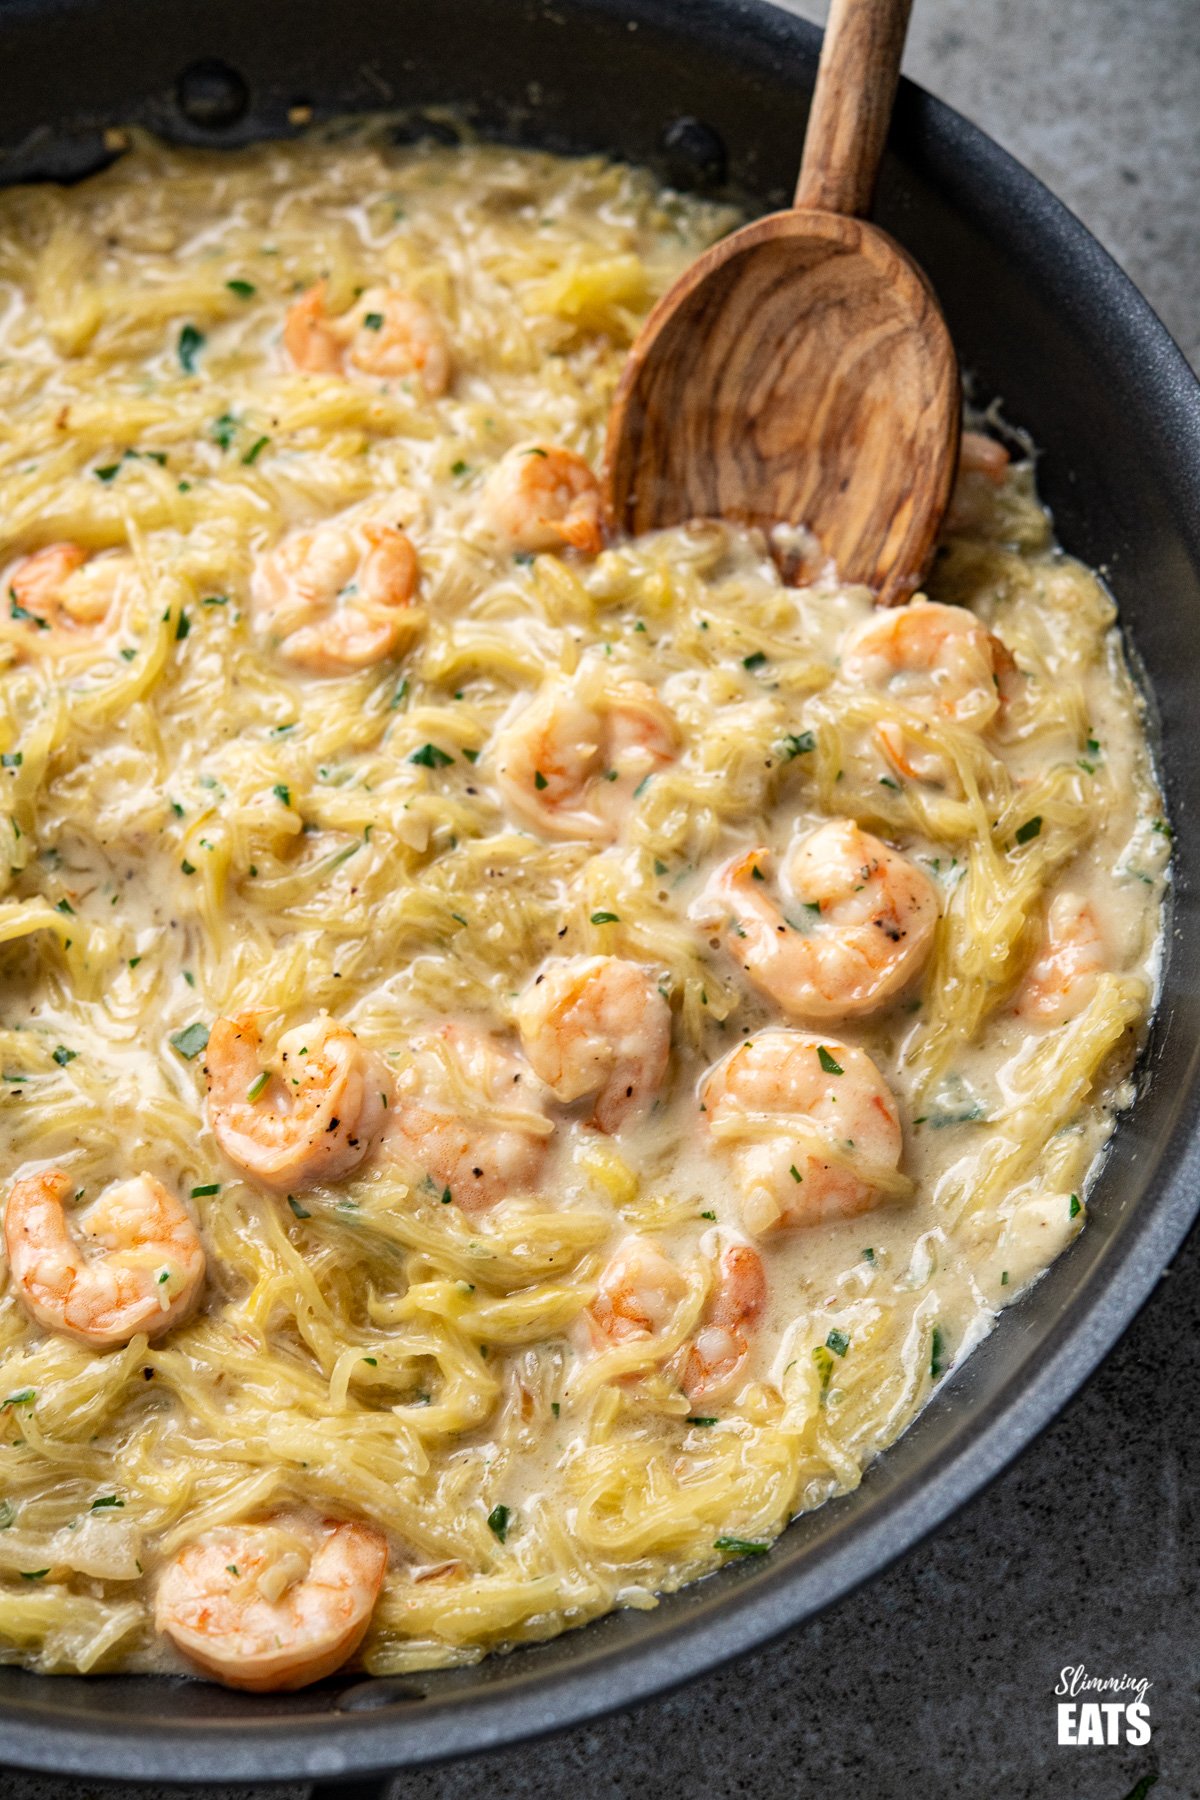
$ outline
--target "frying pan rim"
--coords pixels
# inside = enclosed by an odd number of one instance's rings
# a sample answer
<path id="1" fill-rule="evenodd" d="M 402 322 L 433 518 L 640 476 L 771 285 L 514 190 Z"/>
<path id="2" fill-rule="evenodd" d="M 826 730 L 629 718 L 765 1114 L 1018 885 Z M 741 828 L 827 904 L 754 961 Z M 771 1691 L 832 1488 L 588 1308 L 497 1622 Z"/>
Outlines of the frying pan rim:
<path id="1" fill-rule="evenodd" d="M 672 1617 L 669 1600 L 634 1645 L 605 1646 L 602 1620 L 584 1628 L 585 1649 L 564 1669 L 536 1672 L 536 1649 L 513 1652 L 494 1684 L 387 1714 L 322 1712 L 211 1725 L 195 1720 L 123 1718 L 104 1708 L 104 1678 L 93 1678 L 94 1706 L 67 1717 L 51 1700 L 59 1678 L 28 1675 L 29 1699 L 0 1699 L 0 1757 L 14 1766 L 68 1775 L 162 1782 L 333 1779 L 437 1761 L 537 1737 L 646 1700 L 766 1644 L 839 1600 L 912 1547 L 984 1488 L 1054 1420 L 1139 1312 L 1200 1210 L 1200 1145 L 1184 1114 L 1196 1085 L 1198 1048 L 1176 1099 L 1174 1120 L 1157 1147 L 1164 1181 L 1152 1207 L 1129 1227 L 1126 1254 L 1094 1269 L 1090 1288 L 1075 1297 L 1039 1367 L 1010 1375 L 997 1403 L 964 1421 L 932 1467 L 920 1467 L 839 1536 L 833 1549 L 788 1568 L 767 1557 L 762 1570 L 728 1570 L 686 1592 L 702 1596 L 691 1612 Z M 904 79 L 898 103 L 909 134 L 934 145 L 956 165 L 955 191 L 970 198 L 986 226 L 999 235 L 1017 219 L 1028 241 L 1023 276 L 1039 273 L 1064 316 L 1105 337 L 1110 360 L 1129 355 L 1150 404 L 1160 410 L 1160 435 L 1182 459 L 1178 492 L 1200 509 L 1200 385 L 1161 321 L 1121 269 L 1080 221 L 1007 151 L 950 107 Z M 716 34 L 734 21 L 797 54 L 807 75 L 821 36 L 816 27 L 761 0 L 691 0 L 694 35 Z M 678 23 L 668 0 L 573 0 L 581 10 Z M 922 1420 L 954 1402 L 957 1381 L 934 1397 Z M 14 11 L 36 13 L 39 0 L 16 0 Z M 168 1699 L 171 1680 L 146 1676 Z M 867 1471 L 865 1486 L 876 1479 L 886 1457 Z M 1016 1329 L 1021 1302 L 1004 1321 Z"/>

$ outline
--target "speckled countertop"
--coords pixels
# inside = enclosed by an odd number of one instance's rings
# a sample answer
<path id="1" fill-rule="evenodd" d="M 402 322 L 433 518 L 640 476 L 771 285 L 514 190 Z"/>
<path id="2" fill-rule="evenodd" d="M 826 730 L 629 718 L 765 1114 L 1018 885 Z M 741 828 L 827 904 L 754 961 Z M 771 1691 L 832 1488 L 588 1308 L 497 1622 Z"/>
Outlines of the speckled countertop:
<path id="1" fill-rule="evenodd" d="M 1200 1240 L 1194 1235 L 1125 1339 L 1067 1412 L 1002 1480 L 882 1577 L 785 1641 L 648 1706 L 535 1745 L 397 1777 L 389 1800 L 642 1800 L 918 1800 L 1142 1800 L 1154 1774 L 1153 1800 L 1200 1798 L 1200 1623 L 1197 1616 L 1200 1466 Z M 996 136 L 1076 210 L 1149 297 L 1196 366 L 1200 356 L 1200 0 L 917 0 L 904 69 Z M 1152 1738 L 1147 1748 L 1057 1747 L 1054 1687 L 1062 1667 L 1082 1663 L 1091 1671 L 1148 1677 Z M 0 1770 L 0 1800 L 115 1800 L 136 1790 L 90 1781 L 66 1783 Z M 219 1790 L 189 1788 L 171 1794 L 214 1800 Z M 266 1791 L 303 1800 L 304 1783 Z M 821 18 L 826 8 L 808 0 L 793 9 Z"/>

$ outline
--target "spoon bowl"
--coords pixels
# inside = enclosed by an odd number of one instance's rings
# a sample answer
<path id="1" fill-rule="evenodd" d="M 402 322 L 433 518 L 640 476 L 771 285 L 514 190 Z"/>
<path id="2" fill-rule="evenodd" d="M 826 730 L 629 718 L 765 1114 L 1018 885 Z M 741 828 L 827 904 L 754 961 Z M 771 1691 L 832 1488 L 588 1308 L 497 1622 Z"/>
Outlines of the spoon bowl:
<path id="1" fill-rule="evenodd" d="M 962 391 L 953 344 L 933 291 L 920 269 L 887 234 L 854 215 L 868 206 L 890 114 L 911 0 L 835 0 L 825 41 L 795 207 L 748 224 L 700 257 L 655 307 L 632 348 L 610 413 L 604 469 L 605 505 L 613 529 L 638 533 L 707 516 L 765 529 L 785 580 L 808 582 L 832 562 L 841 580 L 868 585 L 882 605 L 908 600 L 928 566 L 957 469 Z"/>

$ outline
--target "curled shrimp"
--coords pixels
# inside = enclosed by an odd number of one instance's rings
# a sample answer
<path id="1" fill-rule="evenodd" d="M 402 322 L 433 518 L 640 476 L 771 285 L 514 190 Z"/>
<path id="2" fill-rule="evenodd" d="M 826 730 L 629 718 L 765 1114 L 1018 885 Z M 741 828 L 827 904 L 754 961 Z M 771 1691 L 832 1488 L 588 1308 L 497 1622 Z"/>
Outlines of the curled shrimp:
<path id="1" fill-rule="evenodd" d="M 683 1354 L 678 1372 L 681 1387 L 691 1402 L 719 1399 L 729 1394 L 750 1352 L 750 1335 L 762 1316 L 767 1297 L 767 1283 L 762 1259 L 753 1247 L 741 1242 L 728 1245 L 720 1255 L 713 1284 L 698 1328 Z"/>
<path id="2" fill-rule="evenodd" d="M 980 432 L 968 430 L 961 435 L 959 462 L 959 474 L 980 474 L 997 487 L 1003 483 L 1010 465 L 1010 454 L 1006 447 L 996 439 Z"/>
<path id="3" fill-rule="evenodd" d="M 275 644 L 286 659 L 317 674 L 338 674 L 363 668 L 398 653 L 421 626 L 423 616 L 411 605 L 418 579 L 417 555 L 407 535 L 398 528 L 372 521 L 330 520 L 310 530 L 293 533 L 257 559 L 251 578 L 251 597 L 257 630 Z"/>
<path id="4" fill-rule="evenodd" d="M 1016 669 L 1008 648 L 965 608 L 917 599 L 905 606 L 875 614 L 853 633 L 841 653 L 842 679 L 879 690 L 915 714 L 980 734 L 993 724 L 1011 696 Z M 894 720 L 882 720 L 875 729 L 882 749 L 897 772 L 909 778 L 939 783 L 946 779 L 945 757 L 917 740 L 911 728 Z"/>
<path id="5" fill-rule="evenodd" d="M 274 1068 L 263 1066 L 260 1034 L 253 1015 L 217 1019 L 210 1033 L 204 1067 L 208 1085 L 208 1118 L 221 1149 L 241 1171 L 262 1185 L 279 1190 L 335 1181 L 355 1168 L 369 1152 L 389 1102 L 389 1079 L 380 1059 L 364 1051 L 353 1032 L 324 1015 L 282 1035 Z"/>
<path id="6" fill-rule="evenodd" d="M 862 1016 L 888 1003 L 917 977 L 928 958 L 938 917 L 938 899 L 932 883 L 914 863 L 847 819 L 834 819 L 794 844 L 785 858 L 782 873 L 783 909 L 769 891 L 770 853 L 762 847 L 737 855 L 716 872 L 692 916 L 703 922 L 730 919 L 725 945 L 754 983 L 792 1018 L 817 1022 Z"/>
<path id="7" fill-rule="evenodd" d="M 574 452 L 549 443 L 533 442 L 513 447 L 506 452 L 489 475 L 482 491 L 483 517 L 494 533 L 517 550 L 532 552 L 558 551 L 567 546 L 587 555 L 597 555 L 603 543 L 599 484 L 588 463 Z"/>
<path id="8" fill-rule="evenodd" d="M 747 1229 L 756 1235 L 786 1226 L 806 1226 L 854 1216 L 908 1190 L 908 1183 L 898 1172 L 903 1140 L 896 1103 L 882 1075 L 865 1052 L 832 1040 L 821 1040 L 797 1031 L 774 1027 L 747 1040 L 707 1074 L 700 1088 L 706 1123 L 717 1142 L 729 1147 L 742 1194 L 742 1216 Z"/>
<path id="9" fill-rule="evenodd" d="M 54 657 L 86 645 L 103 636 L 117 607 L 128 588 L 133 568 L 132 559 L 124 554 L 93 556 L 76 543 L 66 541 L 52 544 L 18 560 L 0 578 L 0 592 L 8 599 L 8 613 L 14 626 L 4 634 L 23 654 Z"/>
<path id="10" fill-rule="evenodd" d="M 1004 485 L 1010 466 L 1010 453 L 997 439 L 976 431 L 964 431 L 962 435 L 957 476 L 943 528 L 950 533 L 982 530 L 987 535 L 993 535 L 997 493 Z"/>
<path id="11" fill-rule="evenodd" d="M 64 1203 L 74 1184 L 65 1172 L 52 1168 L 16 1181 L 9 1194 L 4 1223 L 6 1248 L 15 1291 L 37 1322 L 97 1350 L 122 1345 L 138 1333 L 157 1338 L 185 1317 L 201 1293 L 206 1259 L 196 1227 L 184 1205 L 157 1180 L 145 1173 L 110 1187 L 67 1225 Z"/>
<path id="12" fill-rule="evenodd" d="M 610 1134 L 651 1105 L 661 1089 L 670 1057 L 671 1011 L 648 969 L 616 957 L 594 956 L 551 962 L 532 982 L 517 1003 L 515 1017 L 525 1053 L 535 1072 L 565 1104 L 595 1096 L 591 1123 Z"/>
<path id="13" fill-rule="evenodd" d="M 296 1690 L 333 1672 L 353 1654 L 368 1628 L 387 1568 L 388 1544 L 382 1532 L 364 1524 L 326 1519 L 317 1525 L 295 1522 L 220 1526 L 183 1547 L 163 1572 L 155 1600 L 155 1625 L 195 1666 L 226 1686 L 253 1691 Z"/>
<path id="14" fill-rule="evenodd" d="M 1062 1025 L 1080 1013 L 1090 1000 L 1106 961 L 1106 944 L 1093 908 L 1080 896 L 1070 892 L 1060 892 L 1049 905 L 1042 944 L 1022 983 L 1014 1008 L 1019 1016 L 1048 1025 Z"/>
<path id="15" fill-rule="evenodd" d="M 499 731 L 491 758 L 502 796 L 519 821 L 545 836 L 610 842 L 616 839 L 636 788 L 675 757 L 679 739 L 673 717 L 649 686 L 635 680 L 607 680 L 592 669 L 573 680 L 552 676 L 523 711 Z"/>
<path id="16" fill-rule="evenodd" d="M 705 1308 L 693 1336 L 683 1344 L 668 1364 L 689 1400 L 714 1399 L 729 1392 L 749 1353 L 749 1336 L 761 1316 L 766 1300 L 766 1280 L 761 1258 L 751 1246 L 739 1242 L 726 1247 L 717 1260 Z M 616 1344 L 655 1338 L 664 1332 L 688 1290 L 688 1281 L 676 1264 L 650 1239 L 634 1235 L 623 1240 L 602 1273 L 588 1316 L 594 1342 Z"/>
<path id="17" fill-rule="evenodd" d="M 481 1211 L 512 1195 L 531 1192 L 539 1179 L 552 1127 L 545 1113 L 544 1092 L 528 1067 L 486 1035 L 464 1026 L 448 1023 L 413 1040 L 406 1064 L 395 1077 L 395 1095 L 389 1117 L 387 1143 L 403 1162 L 420 1173 L 443 1200 L 456 1202 L 465 1212 Z"/>
<path id="18" fill-rule="evenodd" d="M 334 318 L 327 310 L 327 282 L 321 281 L 301 295 L 288 310 L 283 332 L 285 351 L 296 368 L 307 373 L 341 373 L 347 368 L 387 382 L 416 376 L 427 399 L 444 395 L 450 381 L 451 360 L 445 331 L 426 305 L 400 289 L 378 286 L 366 290 L 348 311 Z"/>

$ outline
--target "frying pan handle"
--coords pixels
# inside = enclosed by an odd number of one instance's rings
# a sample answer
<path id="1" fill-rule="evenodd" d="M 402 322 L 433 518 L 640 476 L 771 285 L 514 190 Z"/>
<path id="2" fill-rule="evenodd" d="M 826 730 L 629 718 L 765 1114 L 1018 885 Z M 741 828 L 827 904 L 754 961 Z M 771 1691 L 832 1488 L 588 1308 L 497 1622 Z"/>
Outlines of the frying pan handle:
<path id="1" fill-rule="evenodd" d="M 832 0 L 822 51 L 794 206 L 860 216 L 869 210 L 893 106 L 912 0 Z"/>

